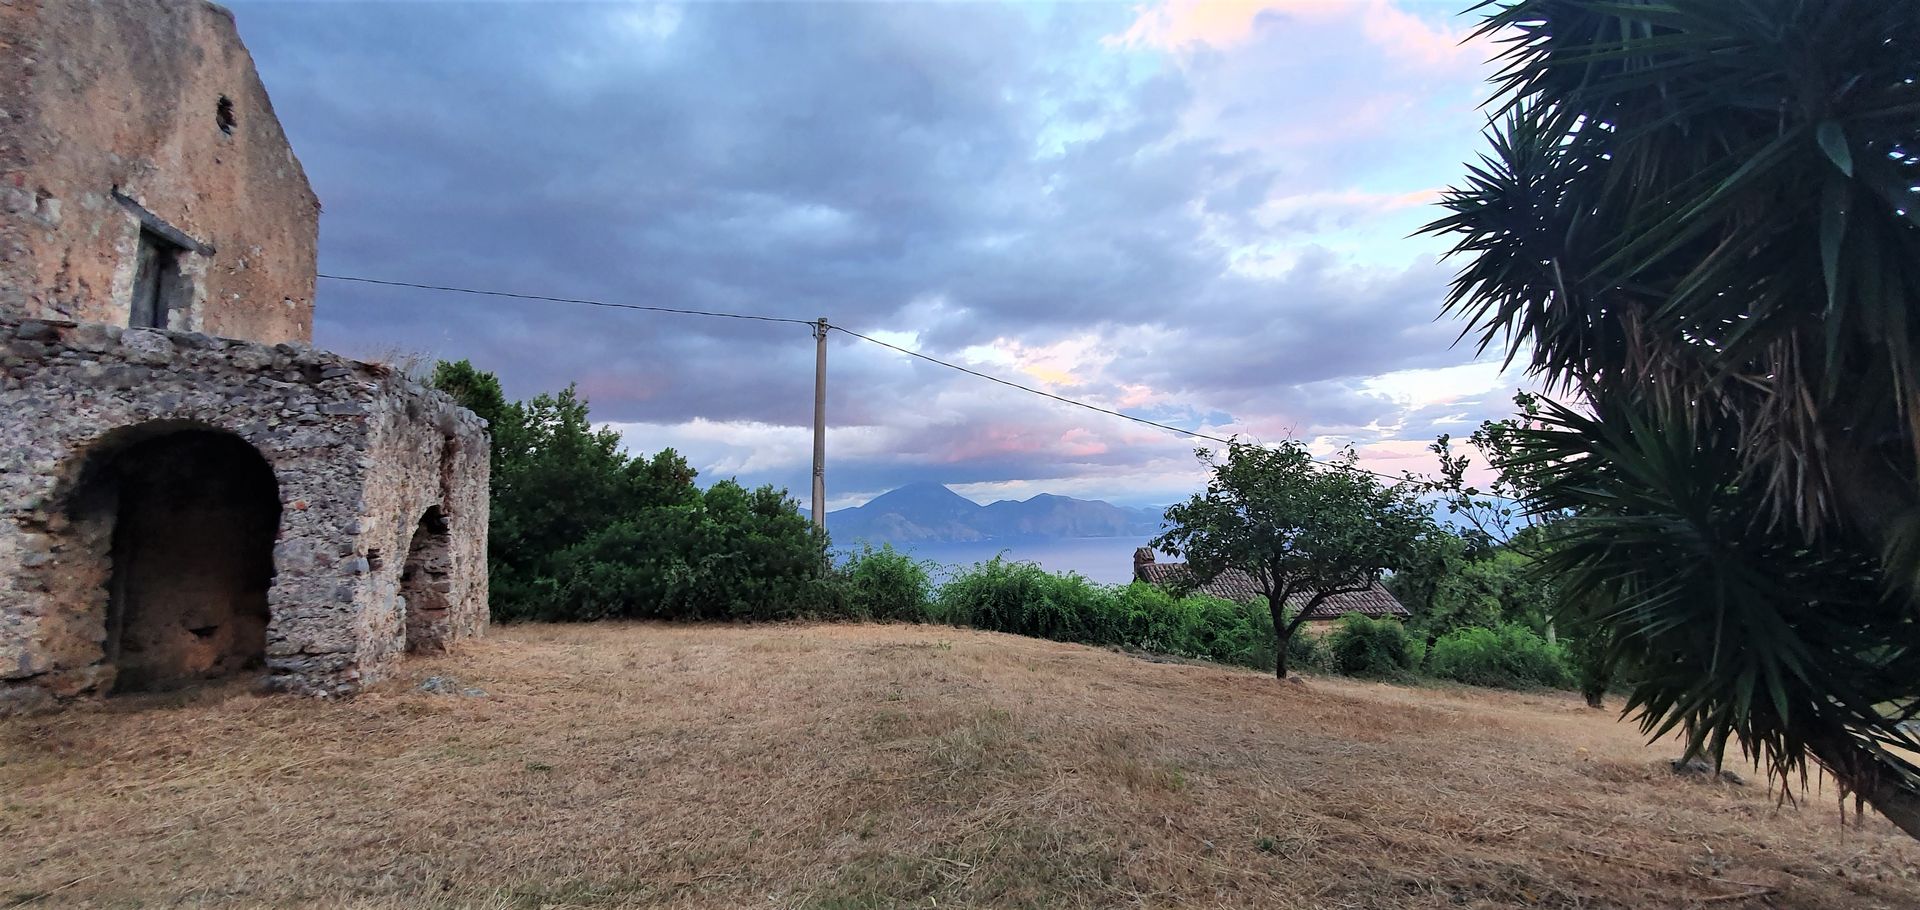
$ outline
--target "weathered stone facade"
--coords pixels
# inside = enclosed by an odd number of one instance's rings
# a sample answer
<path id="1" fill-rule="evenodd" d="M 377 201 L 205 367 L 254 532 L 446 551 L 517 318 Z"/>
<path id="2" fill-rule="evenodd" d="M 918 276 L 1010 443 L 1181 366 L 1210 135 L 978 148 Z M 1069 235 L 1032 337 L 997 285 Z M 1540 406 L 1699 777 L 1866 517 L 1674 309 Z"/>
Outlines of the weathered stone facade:
<path id="1" fill-rule="evenodd" d="M 11 0 L 0 5 L 0 316 L 128 324 L 126 305 L 135 285 L 143 226 L 167 236 L 179 248 L 182 294 L 163 327 L 270 342 L 311 340 L 319 203 L 288 143 L 228 10 L 199 0 Z"/>
<path id="2" fill-rule="evenodd" d="M 174 687 L 212 676 L 261 672 L 274 689 L 341 695 L 390 675 L 405 651 L 437 651 L 484 630 L 487 617 L 488 442 L 481 419 L 397 371 L 313 350 L 310 339 L 318 207 L 226 11 L 199 0 L 0 0 L 0 712 L 86 695 Z"/>
<path id="3" fill-rule="evenodd" d="M 0 492 L 0 708 L 113 689 L 116 666 L 106 658 L 115 492 L 92 489 L 112 459 L 136 444 L 193 429 L 231 435 L 255 449 L 273 472 L 281 514 L 272 542 L 264 652 L 270 685 L 307 693 L 344 693 L 387 676 L 405 650 L 435 650 L 484 630 L 486 619 L 487 441 L 482 421 L 444 396 L 382 366 L 354 362 L 298 344 L 273 345 L 107 325 L 24 321 L 0 325 Z M 437 555 L 411 568 L 426 581 L 404 597 L 411 554 L 425 550 Z"/>

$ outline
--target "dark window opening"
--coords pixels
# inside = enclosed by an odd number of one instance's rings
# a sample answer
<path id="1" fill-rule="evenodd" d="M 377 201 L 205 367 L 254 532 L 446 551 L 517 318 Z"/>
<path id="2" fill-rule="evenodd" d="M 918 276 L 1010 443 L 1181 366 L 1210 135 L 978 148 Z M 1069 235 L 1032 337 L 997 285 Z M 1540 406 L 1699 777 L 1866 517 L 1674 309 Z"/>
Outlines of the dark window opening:
<path id="1" fill-rule="evenodd" d="M 216 121 L 223 134 L 231 135 L 237 124 L 233 102 L 226 96 L 222 95 L 218 98 L 216 113 Z"/>
<path id="2" fill-rule="evenodd" d="M 273 549 L 281 513 L 277 483 L 269 465 L 251 445 L 233 435 L 205 430 L 182 430 L 136 443 L 115 454 L 95 476 L 89 498 L 113 509 L 105 637 L 106 659 L 116 668 L 114 692 L 164 690 L 260 667 L 264 662 L 269 593 L 273 577 Z"/>
<path id="3" fill-rule="evenodd" d="M 130 311 L 129 326 L 137 328 L 168 328 L 170 310 L 184 305 L 185 282 L 181 272 L 181 263 L 186 250 L 155 232 L 143 229 L 140 233 L 138 259 Z"/>

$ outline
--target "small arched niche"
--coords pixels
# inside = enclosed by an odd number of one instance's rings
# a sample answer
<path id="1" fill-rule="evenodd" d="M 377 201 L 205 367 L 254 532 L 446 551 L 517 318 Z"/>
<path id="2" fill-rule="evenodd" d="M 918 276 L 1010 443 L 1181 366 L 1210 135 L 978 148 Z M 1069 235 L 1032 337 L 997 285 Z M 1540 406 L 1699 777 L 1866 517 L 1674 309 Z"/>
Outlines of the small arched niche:
<path id="1" fill-rule="evenodd" d="M 445 515 L 437 505 L 427 509 L 420 519 L 413 534 L 400 578 L 400 594 L 404 601 L 406 650 L 411 653 L 438 653 L 446 650 L 451 586 L 451 564 L 448 525 Z"/>
<path id="2" fill-rule="evenodd" d="M 274 575 L 273 550 L 281 512 L 277 481 L 269 464 L 253 446 L 232 433 L 191 425 L 147 425 L 126 432 L 91 458 L 70 501 L 70 519 L 105 545 L 92 551 L 106 558 L 105 576 L 104 658 L 113 668 L 113 692 L 161 691 L 262 666 L 269 615 L 268 596 Z"/>

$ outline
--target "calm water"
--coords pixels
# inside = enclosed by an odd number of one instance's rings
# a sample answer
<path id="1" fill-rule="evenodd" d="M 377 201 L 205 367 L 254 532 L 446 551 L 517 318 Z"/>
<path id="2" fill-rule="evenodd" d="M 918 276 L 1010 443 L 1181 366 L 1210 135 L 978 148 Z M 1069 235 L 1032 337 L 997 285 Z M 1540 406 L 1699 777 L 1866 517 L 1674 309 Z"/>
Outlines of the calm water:
<path id="1" fill-rule="evenodd" d="M 1132 554 L 1146 539 L 1137 537 L 1097 538 L 1006 540 L 969 543 L 921 543 L 895 547 L 911 553 L 917 559 L 928 560 L 947 566 L 963 566 L 986 561 L 998 554 L 1012 560 L 1033 562 L 1052 572 L 1076 572 L 1094 581 L 1105 583 L 1125 583 L 1132 579 Z"/>

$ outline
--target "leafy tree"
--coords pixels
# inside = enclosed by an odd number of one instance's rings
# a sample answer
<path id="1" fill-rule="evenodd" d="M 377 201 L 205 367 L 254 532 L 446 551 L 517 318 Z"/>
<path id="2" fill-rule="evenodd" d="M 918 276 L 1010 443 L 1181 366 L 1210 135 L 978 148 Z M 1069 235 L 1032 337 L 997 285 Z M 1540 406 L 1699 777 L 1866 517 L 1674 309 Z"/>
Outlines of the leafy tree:
<path id="1" fill-rule="evenodd" d="M 1523 391 L 1515 394 L 1516 415 L 1483 423 L 1469 438 L 1473 448 L 1483 453 L 1493 473 L 1484 488 L 1466 480 L 1471 457 L 1453 450 L 1450 436 L 1442 434 L 1430 448 L 1439 457 L 1441 473 L 1426 487 L 1440 494 L 1451 513 L 1468 525 L 1466 557 L 1447 564 L 1433 584 L 1436 593 L 1420 620 L 1432 640 L 1462 627 L 1517 623 L 1544 634 L 1551 643 L 1563 632 L 1570 639 L 1565 652 L 1589 707 L 1603 708 L 1605 694 L 1615 681 L 1617 660 L 1612 656 L 1610 626 L 1591 621 L 1588 610 L 1553 610 L 1552 605 L 1559 595 L 1550 559 L 1559 524 L 1574 514 L 1568 507 L 1547 507 L 1538 492 L 1561 468 L 1550 459 L 1540 459 L 1527 441 L 1548 425 L 1542 410 L 1548 405 L 1539 396 Z"/>
<path id="2" fill-rule="evenodd" d="M 578 620 L 637 618 L 680 620 L 779 620 L 841 612 L 838 592 L 823 571 L 824 541 L 790 497 L 768 485 L 750 490 L 728 479 L 685 501 L 641 507 L 633 516 L 614 522 L 561 551 L 555 565 L 556 595 L 547 618 Z"/>
<path id="3" fill-rule="evenodd" d="M 1438 527 L 1434 532 L 1423 537 L 1406 560 L 1383 580 L 1383 585 L 1418 619 L 1433 611 L 1440 594 L 1440 588 L 1450 576 L 1460 571 L 1473 554 L 1463 537 Z"/>
<path id="4" fill-rule="evenodd" d="M 1408 485 L 1385 486 L 1355 467 L 1351 450 L 1329 465 L 1318 464 L 1304 447 L 1291 441 L 1271 448 L 1233 442 L 1223 462 L 1203 448 L 1197 454 L 1213 473 L 1206 490 L 1166 510 L 1170 530 L 1154 540 L 1154 547 L 1187 558 L 1192 584 L 1204 584 L 1231 570 L 1247 573 L 1267 601 L 1276 637 L 1276 677 L 1287 677 L 1289 645 L 1308 616 L 1330 596 L 1364 591 L 1380 579 L 1382 572 L 1405 564 L 1433 528 L 1428 512 Z M 1288 599 L 1298 594 L 1305 598 L 1298 612 L 1287 616 Z"/>
<path id="5" fill-rule="evenodd" d="M 1569 515 L 1566 511 L 1526 506 L 1535 502 L 1533 494 L 1547 478 L 1548 467 L 1520 456 L 1520 444 L 1527 431 L 1541 426 L 1542 399 L 1523 390 L 1513 396 L 1517 412 L 1514 417 L 1483 422 L 1469 437 L 1470 446 L 1484 454 L 1494 474 L 1484 488 L 1469 482 L 1466 475 L 1472 463 L 1469 455 L 1454 452 L 1451 434 L 1441 434 L 1429 448 L 1439 457 L 1439 476 L 1423 486 L 1441 495 L 1451 514 L 1466 524 L 1464 536 L 1471 559 L 1505 547 L 1537 560 L 1543 554 L 1550 524 Z"/>
<path id="6" fill-rule="evenodd" d="M 1556 527 L 1548 563 L 1560 571 L 1561 609 L 1605 631 L 1608 657 L 1635 678 L 1629 706 L 1650 734 L 1685 729 L 1690 747 L 1720 760 L 1733 742 L 1784 781 L 1814 761 L 1908 832 L 1920 837 L 1920 767 L 1904 757 L 1920 744 L 1901 724 L 1920 707 L 1920 629 L 1915 620 L 1920 544 L 1920 322 L 1920 117 L 1920 5 L 1882 0 L 1521 0 L 1495 9 L 1484 28 L 1505 41 L 1491 151 L 1443 201 L 1452 212 L 1428 229 L 1456 235 L 1455 253 L 1469 255 L 1447 302 L 1484 347 L 1501 347 L 1575 405 L 1548 404 L 1516 437 L 1517 462 L 1540 471 L 1528 508 L 1573 513 Z"/>
<path id="7" fill-rule="evenodd" d="M 510 405 L 496 376 L 476 368 L 470 361 L 464 359 L 456 362 L 440 361 L 436 363 L 429 381 L 432 386 L 447 393 L 463 406 L 488 422 L 490 434 L 495 437 L 497 455 L 499 437 L 503 430 L 510 429 L 514 423 Z"/>
<path id="8" fill-rule="evenodd" d="M 506 401 L 497 378 L 463 361 L 437 365 L 432 382 L 490 422 L 492 469 L 489 558 L 492 614 L 498 619 L 585 620 L 615 617 L 766 619 L 825 610 L 833 597 L 825 581 L 825 543 L 784 493 L 767 487 L 751 491 L 725 480 L 702 492 L 695 484 L 696 472 L 671 448 L 644 459 L 628 456 L 616 431 L 594 427 L 587 403 L 573 387 L 523 403 Z"/>

